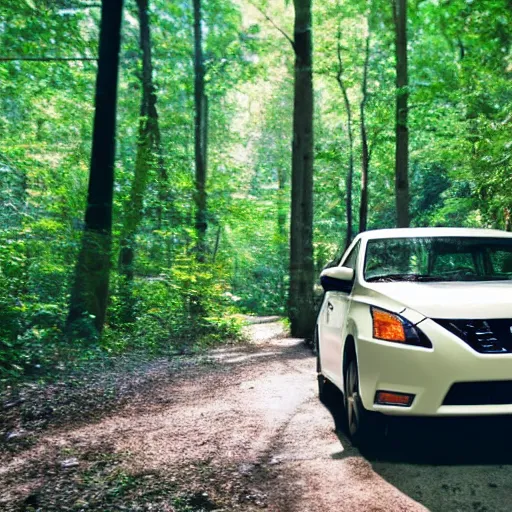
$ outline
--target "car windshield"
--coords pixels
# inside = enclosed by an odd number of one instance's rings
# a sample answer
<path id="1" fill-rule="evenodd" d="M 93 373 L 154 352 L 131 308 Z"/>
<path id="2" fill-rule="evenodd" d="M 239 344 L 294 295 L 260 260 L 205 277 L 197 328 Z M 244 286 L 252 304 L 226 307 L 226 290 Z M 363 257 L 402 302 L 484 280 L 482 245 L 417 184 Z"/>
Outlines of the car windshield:
<path id="1" fill-rule="evenodd" d="M 419 237 L 415 238 L 397 238 L 369 240 L 367 244 L 364 271 L 365 280 L 369 282 L 413 281 L 425 282 L 434 281 L 481 281 L 512 280 L 512 238 L 468 237 Z"/>

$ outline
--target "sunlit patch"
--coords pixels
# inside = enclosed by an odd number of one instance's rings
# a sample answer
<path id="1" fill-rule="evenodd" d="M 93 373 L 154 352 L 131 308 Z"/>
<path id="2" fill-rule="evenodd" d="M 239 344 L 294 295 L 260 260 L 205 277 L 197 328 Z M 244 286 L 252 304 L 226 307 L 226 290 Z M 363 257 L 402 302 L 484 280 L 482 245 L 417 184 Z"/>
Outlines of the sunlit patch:
<path id="1" fill-rule="evenodd" d="M 266 353 L 261 353 L 247 354 L 236 357 L 229 359 L 225 359 L 224 362 L 229 363 L 234 363 L 246 361 L 254 359 L 263 358 L 277 355 L 280 353 L 276 352 L 264 352 Z"/>

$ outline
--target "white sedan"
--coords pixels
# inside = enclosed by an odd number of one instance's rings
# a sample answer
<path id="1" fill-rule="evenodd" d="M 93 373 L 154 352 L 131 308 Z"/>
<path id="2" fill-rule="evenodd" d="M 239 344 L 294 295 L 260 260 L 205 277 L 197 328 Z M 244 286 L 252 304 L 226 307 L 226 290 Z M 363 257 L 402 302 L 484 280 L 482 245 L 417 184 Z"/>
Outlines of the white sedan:
<path id="1" fill-rule="evenodd" d="M 357 236 L 337 266 L 323 270 L 320 278 L 325 294 L 315 330 L 319 392 L 321 400 L 326 401 L 331 394 L 333 384 L 343 392 L 347 427 L 354 443 L 361 445 L 375 437 L 384 415 L 440 416 L 512 414 L 512 234 L 494 230 L 447 228 L 412 228 L 369 231 Z"/>

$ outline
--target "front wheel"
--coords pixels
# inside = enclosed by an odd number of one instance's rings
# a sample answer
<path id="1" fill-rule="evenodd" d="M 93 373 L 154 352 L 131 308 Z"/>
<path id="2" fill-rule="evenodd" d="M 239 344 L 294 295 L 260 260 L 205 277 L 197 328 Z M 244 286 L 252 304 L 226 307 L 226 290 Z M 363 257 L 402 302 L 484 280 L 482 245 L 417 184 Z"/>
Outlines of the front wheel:
<path id="1" fill-rule="evenodd" d="M 344 375 L 345 383 L 345 391 L 344 396 L 346 420 L 347 429 L 353 444 L 360 448 L 375 447 L 381 442 L 384 435 L 385 427 L 381 416 L 377 413 L 372 412 L 365 409 L 361 399 L 359 384 L 359 377 L 357 360 L 354 356 L 348 364 Z"/>

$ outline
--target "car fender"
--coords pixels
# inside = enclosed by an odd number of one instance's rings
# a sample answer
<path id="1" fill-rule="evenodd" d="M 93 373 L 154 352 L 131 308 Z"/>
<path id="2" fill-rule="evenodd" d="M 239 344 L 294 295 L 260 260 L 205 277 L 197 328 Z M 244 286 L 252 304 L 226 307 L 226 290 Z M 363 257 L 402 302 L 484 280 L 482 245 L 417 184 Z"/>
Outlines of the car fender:
<path id="1" fill-rule="evenodd" d="M 373 306 L 393 312 L 400 315 L 415 325 L 424 320 L 426 317 L 418 312 L 394 301 L 376 301 L 360 295 L 355 295 L 351 302 L 344 334 L 343 344 L 341 348 L 342 352 L 340 360 L 341 364 L 339 375 L 339 386 L 344 392 L 344 371 L 346 364 L 345 359 L 346 351 L 345 351 L 347 339 L 353 337 L 354 341 L 356 355 L 359 366 L 364 365 L 364 363 L 359 356 L 358 345 L 358 340 L 361 335 L 367 339 L 373 337 L 373 324 L 371 319 L 370 308 Z"/>

